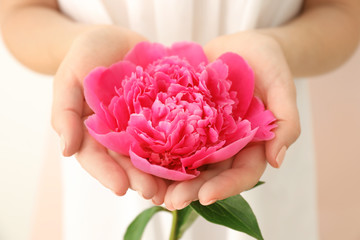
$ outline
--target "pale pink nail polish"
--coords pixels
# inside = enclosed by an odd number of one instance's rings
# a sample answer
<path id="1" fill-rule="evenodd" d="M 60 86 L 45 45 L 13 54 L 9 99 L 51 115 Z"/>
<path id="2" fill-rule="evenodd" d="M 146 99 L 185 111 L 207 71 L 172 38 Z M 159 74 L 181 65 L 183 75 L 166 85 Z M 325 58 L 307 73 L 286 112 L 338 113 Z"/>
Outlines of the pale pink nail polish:
<path id="1" fill-rule="evenodd" d="M 280 167 L 285 157 L 286 151 L 287 151 L 287 147 L 285 146 L 283 146 L 279 152 L 276 158 L 276 161 L 278 165 L 278 167 Z"/>
<path id="2" fill-rule="evenodd" d="M 172 206 L 165 205 L 166 208 L 170 211 L 174 211 L 176 209 Z"/>
<path id="3" fill-rule="evenodd" d="M 160 203 L 153 199 L 151 199 L 152 203 L 155 205 L 162 205 Z"/>
<path id="4" fill-rule="evenodd" d="M 62 154 L 64 155 L 66 146 L 65 139 L 63 135 L 61 133 L 60 138 L 60 149 Z"/>
<path id="5" fill-rule="evenodd" d="M 192 201 L 186 201 L 182 206 L 180 209 L 182 209 L 188 206 Z"/>
<path id="6" fill-rule="evenodd" d="M 137 192 L 139 195 L 140 196 L 145 199 L 144 195 L 142 194 L 143 193 L 137 190 Z"/>
<path id="7" fill-rule="evenodd" d="M 203 205 L 208 206 L 206 205 L 210 205 L 216 202 L 217 200 L 218 199 L 214 199 L 210 200 L 204 203 Z"/>

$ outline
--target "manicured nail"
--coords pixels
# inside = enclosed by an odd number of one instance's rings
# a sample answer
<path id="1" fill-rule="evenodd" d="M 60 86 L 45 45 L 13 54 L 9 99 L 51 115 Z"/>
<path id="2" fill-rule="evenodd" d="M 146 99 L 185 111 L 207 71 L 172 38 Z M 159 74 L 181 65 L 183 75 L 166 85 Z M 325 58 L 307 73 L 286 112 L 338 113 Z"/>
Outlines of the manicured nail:
<path id="1" fill-rule="evenodd" d="M 155 205 L 162 205 L 154 199 L 151 199 L 152 203 Z"/>
<path id="2" fill-rule="evenodd" d="M 283 146 L 279 152 L 276 158 L 276 161 L 278 165 L 278 167 L 280 167 L 285 157 L 286 152 L 287 148 L 286 146 Z"/>
<path id="3" fill-rule="evenodd" d="M 63 135 L 61 133 L 60 138 L 60 145 L 61 153 L 64 155 L 65 150 L 66 146 L 65 139 Z"/>
<path id="4" fill-rule="evenodd" d="M 216 202 L 217 200 L 218 199 L 214 199 L 210 200 L 202 204 L 203 205 L 208 206 L 206 205 L 210 205 Z"/>
<path id="5" fill-rule="evenodd" d="M 141 193 L 138 189 L 137 192 L 141 197 L 145 199 L 144 195 L 142 193 L 142 191 Z"/>
<path id="6" fill-rule="evenodd" d="M 124 194 L 114 190 L 111 190 L 111 192 L 117 196 L 123 196 Z"/>
<path id="7" fill-rule="evenodd" d="M 180 209 L 183 209 L 189 205 L 192 201 L 190 200 L 191 201 L 186 201 L 182 206 Z"/>
<path id="8" fill-rule="evenodd" d="M 165 206 L 169 211 L 173 211 L 176 210 L 173 206 L 169 206 L 165 204 Z"/>

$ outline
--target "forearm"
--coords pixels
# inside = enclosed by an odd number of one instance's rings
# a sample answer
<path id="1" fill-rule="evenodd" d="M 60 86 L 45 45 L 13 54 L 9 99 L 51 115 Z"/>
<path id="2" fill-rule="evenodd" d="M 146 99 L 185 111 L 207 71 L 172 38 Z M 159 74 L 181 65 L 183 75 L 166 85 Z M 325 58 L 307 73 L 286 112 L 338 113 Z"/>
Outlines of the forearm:
<path id="1" fill-rule="evenodd" d="M 349 58 L 356 48 L 358 44 L 360 36 L 360 9 L 359 2 L 351 4 L 320 4 L 316 6 L 306 6 L 303 13 L 299 17 L 285 25 L 277 28 L 260 30 L 260 31 L 273 37 L 278 41 L 283 49 L 293 75 L 297 77 L 320 74 L 331 70 L 339 66 Z"/>
<path id="2" fill-rule="evenodd" d="M 30 5 L 28 6 L 14 8 L 5 15 L 1 22 L 4 40 L 9 49 L 18 60 L 28 67 L 36 71 L 49 74 L 53 74 L 56 70 L 71 44 L 74 39 L 87 26 L 77 24 L 63 16 L 55 9 L 39 5 Z"/>

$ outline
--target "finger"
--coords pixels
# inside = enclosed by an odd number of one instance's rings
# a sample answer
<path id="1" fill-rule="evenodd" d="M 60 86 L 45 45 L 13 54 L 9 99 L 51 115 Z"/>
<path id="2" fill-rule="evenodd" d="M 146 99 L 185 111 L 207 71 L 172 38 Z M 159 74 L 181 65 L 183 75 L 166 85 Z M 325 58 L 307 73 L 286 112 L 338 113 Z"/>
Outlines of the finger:
<path id="1" fill-rule="evenodd" d="M 172 191 L 166 196 L 167 201 L 165 202 L 170 202 L 174 209 L 183 209 L 193 201 L 194 201 L 198 199 L 198 191 L 202 185 L 206 180 L 209 177 L 205 176 L 210 174 L 208 171 L 208 174 L 204 173 L 205 174 L 200 175 L 195 179 L 177 183 L 174 187 Z"/>
<path id="2" fill-rule="evenodd" d="M 175 186 L 181 182 L 175 182 L 169 186 L 165 195 L 164 202 L 166 208 L 171 211 L 175 210 L 174 206 L 173 205 L 171 200 L 171 196 L 175 187 L 177 187 Z"/>
<path id="3" fill-rule="evenodd" d="M 77 80 L 75 80 L 73 75 L 68 71 L 65 75 L 62 71 L 55 76 L 53 90 L 52 119 L 52 123 L 53 127 L 60 137 L 61 141 L 61 151 L 64 156 L 71 156 L 79 150 L 83 137 L 83 123 L 82 119 L 83 103 L 84 102 L 82 89 Z"/>
<path id="4" fill-rule="evenodd" d="M 284 81 L 280 84 L 270 87 L 266 97 L 268 107 L 273 113 L 277 119 L 277 123 L 278 127 L 274 130 L 275 138 L 271 140 L 266 142 L 266 157 L 268 161 L 272 166 L 277 168 L 280 167 L 284 159 L 286 151 L 295 140 L 299 137 L 300 133 L 300 123 L 299 116 L 296 103 L 296 92 L 295 87 L 293 82 L 290 78 L 286 81 Z"/>
<path id="5" fill-rule="evenodd" d="M 80 151 L 75 155 L 78 161 L 84 169 L 106 187 L 113 191 L 116 195 L 124 195 L 129 187 L 129 181 L 125 172 L 121 166 L 111 157 L 108 154 L 107 149 L 102 146 L 98 143 L 87 133 L 85 133 L 83 142 Z"/>
<path id="6" fill-rule="evenodd" d="M 163 179 L 159 178 L 155 178 L 155 179 L 157 183 L 157 193 L 153 196 L 152 201 L 155 205 L 159 205 L 163 204 L 166 192 L 169 184 Z"/>
<path id="7" fill-rule="evenodd" d="M 84 98 L 83 105 L 83 109 L 82 114 L 83 118 L 91 115 L 94 113 L 93 111 L 88 105 L 85 100 Z"/>
<path id="8" fill-rule="evenodd" d="M 221 172 L 230 167 L 232 163 L 232 159 L 227 159 L 229 160 L 224 161 L 214 164 L 209 165 L 207 169 L 202 172 L 197 178 L 190 180 L 182 182 L 177 183 L 174 187 L 171 193 L 167 194 L 168 201 L 171 201 L 171 205 L 176 209 L 182 209 L 189 205 L 193 201 L 198 200 L 199 191 L 204 183 L 205 183 L 210 179 L 217 175 Z"/>
<path id="9" fill-rule="evenodd" d="M 199 191 L 199 200 L 201 204 L 206 205 L 214 203 L 215 201 L 224 199 L 233 196 L 253 187 L 258 182 L 266 167 L 265 153 L 264 144 L 257 144 L 245 148 L 237 154 L 233 162 L 232 167 L 224 171 L 205 182 Z"/>
<path id="10" fill-rule="evenodd" d="M 138 192 L 140 196 L 141 196 L 146 199 L 150 199 L 153 198 L 158 191 L 158 185 L 155 179 L 156 177 L 153 176 L 138 169 L 134 167 L 129 158 L 120 154 L 116 153 L 112 151 L 109 151 L 110 154 L 115 160 L 125 171 L 128 177 L 130 184 L 131 189 L 132 189 Z"/>

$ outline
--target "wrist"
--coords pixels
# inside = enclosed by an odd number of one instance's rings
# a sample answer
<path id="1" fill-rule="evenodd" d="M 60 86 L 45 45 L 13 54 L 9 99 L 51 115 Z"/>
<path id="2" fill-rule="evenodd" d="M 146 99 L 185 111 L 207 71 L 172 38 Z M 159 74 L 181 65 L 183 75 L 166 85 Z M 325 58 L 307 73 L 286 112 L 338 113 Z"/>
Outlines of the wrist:
<path id="1" fill-rule="evenodd" d="M 275 45 L 280 49 L 286 61 L 291 72 L 294 76 L 298 76 L 299 74 L 299 69 L 297 69 L 297 64 L 294 63 L 298 61 L 299 60 L 295 57 L 299 55 L 296 53 L 297 49 L 295 49 L 295 51 L 290 48 L 291 44 L 289 45 L 290 40 L 286 38 L 287 33 L 286 30 L 281 27 L 276 28 L 258 29 L 258 33 L 268 37 L 273 43 Z"/>

